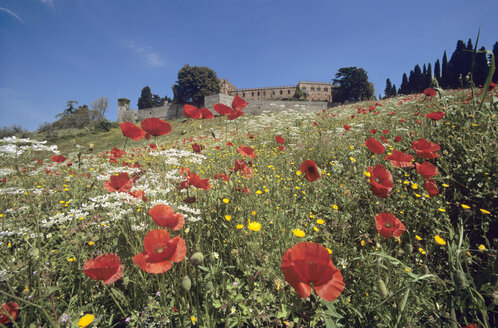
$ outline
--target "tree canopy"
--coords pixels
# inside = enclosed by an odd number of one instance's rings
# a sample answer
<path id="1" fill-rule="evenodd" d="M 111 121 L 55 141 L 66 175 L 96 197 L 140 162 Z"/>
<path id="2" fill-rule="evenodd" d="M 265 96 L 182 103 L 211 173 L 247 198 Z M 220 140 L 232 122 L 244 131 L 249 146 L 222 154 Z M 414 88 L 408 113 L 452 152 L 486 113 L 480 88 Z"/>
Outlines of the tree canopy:
<path id="1" fill-rule="evenodd" d="M 368 77 L 367 73 L 363 68 L 351 67 L 344 67 L 339 69 L 335 75 L 335 79 L 333 79 L 334 84 L 339 84 L 339 88 L 334 88 L 334 97 L 333 95 L 334 102 L 357 101 L 372 99 L 374 96 L 374 88 L 372 83 L 368 81 Z"/>
<path id="2" fill-rule="evenodd" d="M 203 104 L 204 96 L 215 94 L 220 92 L 220 84 L 216 74 L 213 70 L 207 67 L 189 66 L 187 63 L 178 73 L 178 79 L 175 85 L 173 86 L 174 102 L 179 103 L 193 103 L 199 106 Z"/>

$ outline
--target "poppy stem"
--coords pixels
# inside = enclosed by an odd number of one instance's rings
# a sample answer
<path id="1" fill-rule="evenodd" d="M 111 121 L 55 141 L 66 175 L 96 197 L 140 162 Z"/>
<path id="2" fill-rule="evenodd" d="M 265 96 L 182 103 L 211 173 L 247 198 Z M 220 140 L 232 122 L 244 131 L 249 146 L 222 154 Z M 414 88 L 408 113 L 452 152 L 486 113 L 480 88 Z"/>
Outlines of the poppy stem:
<path id="1" fill-rule="evenodd" d="M 123 150 L 124 152 L 128 139 L 129 138 L 126 138 L 123 146 Z"/>
<path id="2" fill-rule="evenodd" d="M 110 289 L 106 284 L 104 284 L 105 288 L 110 295 L 114 302 L 116 304 L 120 311 L 124 318 L 126 315 L 124 311 L 119 303 L 116 299 L 113 292 Z"/>

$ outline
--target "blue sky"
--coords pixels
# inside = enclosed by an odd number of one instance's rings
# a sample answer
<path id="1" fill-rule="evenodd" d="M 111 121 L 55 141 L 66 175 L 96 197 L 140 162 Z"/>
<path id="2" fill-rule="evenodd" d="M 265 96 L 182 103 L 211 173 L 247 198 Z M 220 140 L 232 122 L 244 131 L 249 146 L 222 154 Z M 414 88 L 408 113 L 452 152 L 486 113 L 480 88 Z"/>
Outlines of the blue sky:
<path id="1" fill-rule="evenodd" d="M 446 50 L 450 57 L 458 40 L 475 39 L 480 26 L 481 30 L 480 44 L 490 49 L 498 39 L 498 0 L 451 0 L 385 1 L 287 0 L 28 0 L 0 0 L 0 126 L 20 125 L 34 131 L 41 123 L 54 121 L 56 114 L 63 111 L 68 100 L 76 100 L 81 104 L 90 104 L 99 97 L 108 97 L 110 105 L 106 116 L 112 121 L 117 120 L 117 97 L 130 98 L 135 109 L 141 89 L 148 84 L 156 95 L 172 97 L 171 87 L 176 82 L 178 70 L 184 65 L 208 66 L 240 88 L 297 84 L 298 80 L 315 81 L 330 81 L 340 67 L 356 66 L 364 68 L 375 86 L 376 95 L 383 94 L 387 77 L 399 87 L 403 73 L 411 70 L 415 64 L 434 63 Z"/>

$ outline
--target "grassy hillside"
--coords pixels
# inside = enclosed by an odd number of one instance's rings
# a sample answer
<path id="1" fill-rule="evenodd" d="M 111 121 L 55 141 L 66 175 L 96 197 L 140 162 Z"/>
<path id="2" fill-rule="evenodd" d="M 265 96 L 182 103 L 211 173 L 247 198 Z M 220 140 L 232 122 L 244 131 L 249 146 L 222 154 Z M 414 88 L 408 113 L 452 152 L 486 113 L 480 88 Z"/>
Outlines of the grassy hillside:
<path id="1" fill-rule="evenodd" d="M 19 327 L 43 326 L 158 327 L 428 327 L 460 327 L 475 323 L 487 327 L 496 326 L 497 144 L 495 89 L 488 94 L 481 106 L 481 90 L 439 91 L 434 97 L 421 94 L 349 105 L 311 113 L 283 112 L 229 119 L 171 121 L 172 133 L 148 140 L 126 140 L 120 129 L 57 140 L 56 145 L 66 159 L 59 164 L 51 160 L 53 153 L 39 150 L 29 141 L 4 141 L 1 175 L 0 302 L 16 302 L 21 310 L 13 324 Z M 158 205 L 169 205 L 174 212 L 158 214 Z M 194 153 L 193 144 L 206 147 Z M 107 264 L 96 269 L 101 260 Z"/>

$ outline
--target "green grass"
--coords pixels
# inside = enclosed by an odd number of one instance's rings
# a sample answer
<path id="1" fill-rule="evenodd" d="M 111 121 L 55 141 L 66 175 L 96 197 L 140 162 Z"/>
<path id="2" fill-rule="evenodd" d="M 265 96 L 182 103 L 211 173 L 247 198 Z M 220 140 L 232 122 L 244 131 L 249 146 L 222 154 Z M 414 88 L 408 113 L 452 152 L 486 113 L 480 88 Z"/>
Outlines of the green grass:
<path id="1" fill-rule="evenodd" d="M 494 325 L 496 284 L 496 163 L 496 94 L 489 94 L 482 107 L 466 100 L 471 90 L 442 92 L 431 100 L 422 94 L 348 105 L 314 113 L 285 112 L 243 117 L 233 121 L 218 118 L 208 121 L 173 121 L 171 134 L 156 139 L 126 142 L 125 156 L 111 163 L 107 151 L 123 147 L 125 140 L 120 130 L 79 135 L 72 132 L 54 142 L 73 165 L 51 163 L 49 152 L 28 151 L 15 158 L 2 158 L 6 182 L 1 185 L 0 302 L 17 301 L 22 309 L 14 326 L 75 326 L 83 314 L 95 314 L 92 326 L 109 327 L 192 327 L 268 327 L 460 327 L 476 322 L 487 328 Z M 341 271 L 346 287 L 337 300 L 331 303 L 321 300 L 315 293 L 303 300 L 286 281 L 280 267 L 284 252 L 303 240 L 318 243 L 329 249 L 334 265 Z M 183 229 L 169 232 L 186 240 L 187 257 L 162 274 L 146 274 L 131 259 L 144 250 L 143 239 L 150 230 L 157 228 L 147 211 L 156 204 L 167 204 L 186 216 Z M 414 155 L 414 162 L 422 163 L 410 144 L 421 137 L 441 146 L 438 158 L 430 160 L 440 173 L 433 177 L 441 193 L 431 198 L 423 187 L 424 179 L 414 168 L 396 168 L 383 158 L 394 149 Z M 85 275 L 82 267 L 88 259 L 107 253 L 119 254 L 124 270 L 123 278 L 108 286 Z M 103 183 L 122 170 L 138 176 L 133 188 L 144 191 L 147 201 L 105 191 Z M 393 194 L 383 199 L 372 195 L 367 167 L 382 164 L 393 174 Z M 407 228 L 400 238 L 382 238 L 376 230 L 375 216 L 383 211 L 393 213 Z M 178 190 L 181 166 L 209 179 L 211 189 Z M 235 151 L 240 144 L 255 148 L 251 179 L 232 170 L 235 160 L 251 160 Z M 377 128 L 376 139 L 383 134 L 388 140 L 385 154 L 375 155 L 363 144 Z M 310 183 L 299 170 L 301 162 L 311 158 L 321 170 L 321 179 Z M 423 115 L 440 109 L 447 114 L 442 120 L 433 122 Z M 199 154 L 193 154 L 191 144 L 195 142 L 207 147 Z M 278 150 L 275 135 L 286 138 L 284 151 Z M 204 255 L 202 264 L 189 259 L 198 251 Z M 227 181 L 213 179 L 220 172 L 231 176 Z M 257 232 L 247 228 L 254 221 L 262 226 Z M 188 195 L 197 197 L 192 205 L 182 202 Z M 159 150 L 150 149 L 149 144 L 158 142 Z M 397 135 L 403 138 L 398 144 L 392 141 Z M 249 188 L 248 195 L 237 188 Z M 45 161 L 41 166 L 31 158 Z M 342 125 L 351 125 L 349 133 Z M 357 113 L 360 107 L 368 113 Z M 141 167 L 129 168 L 134 163 Z"/>

